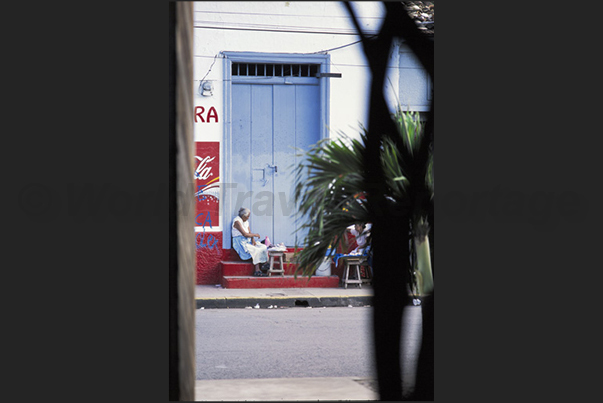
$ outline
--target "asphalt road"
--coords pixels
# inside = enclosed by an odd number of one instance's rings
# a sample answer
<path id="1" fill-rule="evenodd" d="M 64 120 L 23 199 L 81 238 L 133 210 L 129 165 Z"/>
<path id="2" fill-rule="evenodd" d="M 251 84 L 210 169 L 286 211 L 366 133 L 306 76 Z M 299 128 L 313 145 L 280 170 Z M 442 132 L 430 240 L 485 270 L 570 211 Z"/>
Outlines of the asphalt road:
<path id="1" fill-rule="evenodd" d="M 290 378 L 307 377 L 375 377 L 371 341 L 371 307 L 301 308 L 281 309 L 205 309 L 196 311 L 196 380 L 218 379 Z M 414 370 L 420 338 L 421 307 L 409 306 L 407 310 L 407 325 L 403 334 L 402 350 L 405 383 L 414 383 Z"/>

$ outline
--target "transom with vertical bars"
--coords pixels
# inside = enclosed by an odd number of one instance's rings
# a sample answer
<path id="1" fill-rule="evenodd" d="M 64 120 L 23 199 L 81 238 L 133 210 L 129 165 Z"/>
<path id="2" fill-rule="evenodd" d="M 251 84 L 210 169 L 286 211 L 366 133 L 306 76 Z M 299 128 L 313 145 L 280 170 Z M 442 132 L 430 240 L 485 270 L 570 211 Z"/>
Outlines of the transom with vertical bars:
<path id="1" fill-rule="evenodd" d="M 262 63 L 244 63 L 232 62 L 232 76 L 245 76 L 278 77 L 317 77 L 320 70 L 320 64 L 284 64 Z"/>

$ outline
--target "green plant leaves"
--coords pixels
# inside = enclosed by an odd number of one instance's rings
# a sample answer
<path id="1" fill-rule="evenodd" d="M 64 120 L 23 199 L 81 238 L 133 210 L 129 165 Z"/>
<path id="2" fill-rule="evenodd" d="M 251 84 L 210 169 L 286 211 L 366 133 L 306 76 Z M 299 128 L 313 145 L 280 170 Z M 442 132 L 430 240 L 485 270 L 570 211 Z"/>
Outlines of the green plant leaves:
<path id="1" fill-rule="evenodd" d="M 298 155 L 302 161 L 295 169 L 295 197 L 299 207 L 298 216 L 307 218 L 297 231 L 307 230 L 307 235 L 300 245 L 303 249 L 296 254 L 298 270 L 306 275 L 312 275 L 327 253 L 344 239 L 347 227 L 355 223 L 371 221 L 371 207 L 366 199 L 366 189 L 364 160 L 367 131 L 362 127 L 359 139 L 353 139 L 341 132 L 338 139 L 323 139 L 308 151 Z M 385 179 L 385 196 L 390 202 L 404 206 L 411 206 L 413 202 L 409 198 L 409 191 L 413 183 L 412 172 L 405 172 L 403 167 L 412 165 L 421 145 L 423 137 L 423 126 L 418 112 L 404 112 L 399 108 L 393 117 L 399 130 L 395 138 L 384 136 L 381 144 L 380 157 Z M 427 171 L 428 175 L 418 185 L 426 187 L 433 195 L 432 154 L 430 152 Z"/>

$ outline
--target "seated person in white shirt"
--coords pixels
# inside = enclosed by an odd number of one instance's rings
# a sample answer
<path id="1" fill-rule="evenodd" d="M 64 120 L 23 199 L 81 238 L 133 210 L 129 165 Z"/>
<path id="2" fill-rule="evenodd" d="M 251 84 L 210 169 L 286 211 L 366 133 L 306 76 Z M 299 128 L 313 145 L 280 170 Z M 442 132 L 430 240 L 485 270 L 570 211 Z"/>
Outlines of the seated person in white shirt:
<path id="1" fill-rule="evenodd" d="M 373 224 L 367 223 L 358 223 L 345 229 L 354 236 L 356 241 L 357 247 L 352 250 L 347 254 L 354 255 L 361 255 L 370 242 L 370 230 Z"/>
<path id="2" fill-rule="evenodd" d="M 260 238 L 259 233 L 251 233 L 250 231 L 249 224 L 250 210 L 242 206 L 238 213 L 238 216 L 234 218 L 232 226 L 232 244 L 234 249 L 242 260 L 247 260 L 252 259 L 255 266 L 254 276 L 264 276 L 260 269 L 261 264 L 267 262 L 268 258 L 266 245 L 263 244 L 254 240 L 254 237 Z"/>

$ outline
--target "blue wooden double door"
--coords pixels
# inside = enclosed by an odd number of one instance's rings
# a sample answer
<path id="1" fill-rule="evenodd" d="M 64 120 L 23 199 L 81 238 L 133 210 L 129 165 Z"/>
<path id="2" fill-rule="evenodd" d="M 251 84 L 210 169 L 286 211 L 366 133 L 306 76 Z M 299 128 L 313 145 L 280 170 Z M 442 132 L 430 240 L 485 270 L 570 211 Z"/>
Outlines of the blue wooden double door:
<path id="1" fill-rule="evenodd" d="M 230 167 L 233 181 L 230 198 L 235 215 L 241 206 L 251 209 L 250 227 L 252 231 L 260 234 L 262 239 L 268 235 L 272 243 L 284 243 L 287 247 L 302 243 L 305 233 L 296 231 L 300 224 L 297 219 L 297 208 L 294 196 L 294 170 L 300 161 L 299 150 L 307 150 L 320 139 L 320 87 L 317 80 L 300 79 L 297 84 L 294 78 L 282 83 L 261 84 L 232 82 L 232 138 Z"/>

